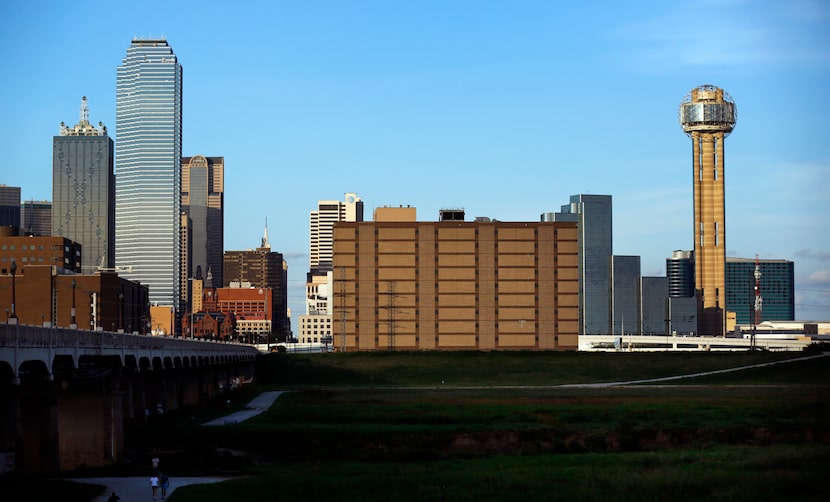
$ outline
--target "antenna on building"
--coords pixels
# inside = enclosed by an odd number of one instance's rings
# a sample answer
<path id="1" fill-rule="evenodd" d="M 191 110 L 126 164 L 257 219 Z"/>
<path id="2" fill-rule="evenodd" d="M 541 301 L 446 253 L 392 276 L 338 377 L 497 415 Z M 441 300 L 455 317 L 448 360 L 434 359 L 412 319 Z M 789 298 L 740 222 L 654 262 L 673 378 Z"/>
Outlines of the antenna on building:
<path id="1" fill-rule="evenodd" d="M 83 124 L 88 123 L 89 119 L 89 113 L 87 103 L 87 99 L 84 95 L 82 98 L 80 114 L 80 122 Z"/>
<path id="2" fill-rule="evenodd" d="M 265 219 L 265 223 L 264 234 L 262 239 L 261 246 L 263 248 L 269 248 L 270 250 L 270 245 L 268 239 L 268 237 L 267 216 Z"/>

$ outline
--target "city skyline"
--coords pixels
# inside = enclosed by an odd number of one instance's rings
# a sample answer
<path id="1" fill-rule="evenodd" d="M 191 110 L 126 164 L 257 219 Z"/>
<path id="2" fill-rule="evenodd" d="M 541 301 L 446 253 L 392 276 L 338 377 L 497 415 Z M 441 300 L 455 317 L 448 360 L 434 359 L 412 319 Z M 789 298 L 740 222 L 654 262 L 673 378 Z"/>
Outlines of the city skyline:
<path id="1" fill-rule="evenodd" d="M 824 137 L 830 78 L 829 6 L 819 2 L 710 2 L 703 2 L 692 23 L 686 7 L 639 1 L 630 5 L 460 2 L 393 5 L 380 2 L 322 3 L 307 5 L 253 3 L 246 10 L 218 3 L 201 9 L 150 2 L 143 6 L 119 5 L 103 13 L 91 3 L 57 4 L 45 18 L 33 5 L 8 4 L 1 7 L 5 63 L 13 70 L 0 88 L 9 99 L 9 119 L 1 127 L 10 166 L 0 183 L 22 187 L 21 200 L 49 199 L 50 142 L 60 121 L 75 115 L 79 98 L 86 95 L 97 120 L 115 124 L 115 69 L 132 37 L 162 33 L 185 64 L 183 155 L 223 155 L 231 168 L 226 174 L 225 249 L 246 249 L 261 232 L 261 221 L 269 218 L 272 245 L 289 263 L 289 299 L 295 317 L 304 310 L 309 214 L 318 200 L 341 199 L 346 192 L 360 193 L 368 211 L 384 205 L 418 207 L 420 221 L 436 220 L 441 207 L 464 207 L 469 219 L 484 215 L 504 221 L 536 221 L 540 213 L 556 211 L 569 194 L 608 194 L 614 198 L 614 253 L 641 256 L 642 275 L 665 275 L 665 260 L 676 249 L 693 249 L 693 216 L 688 139 L 678 125 L 677 108 L 688 90 L 707 83 L 727 89 L 741 114 L 726 153 L 727 256 L 793 260 L 795 264 L 796 318 L 830 319 L 830 226 L 824 216 L 829 205 L 830 149 Z M 94 26 L 93 43 L 69 46 L 55 41 L 75 38 L 78 26 Z M 207 38 L 198 27 L 220 23 L 228 32 Z M 22 39 L 27 50 L 12 50 Z"/>

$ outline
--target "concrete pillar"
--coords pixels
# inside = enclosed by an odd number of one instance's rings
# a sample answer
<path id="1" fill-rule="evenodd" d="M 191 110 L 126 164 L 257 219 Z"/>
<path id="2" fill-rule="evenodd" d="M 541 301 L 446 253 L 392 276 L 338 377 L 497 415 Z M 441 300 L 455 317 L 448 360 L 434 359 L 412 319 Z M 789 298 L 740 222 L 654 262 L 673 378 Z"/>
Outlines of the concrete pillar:
<path id="1" fill-rule="evenodd" d="M 13 457 L 17 457 L 22 433 L 21 429 L 19 385 L 13 385 L 9 381 L 0 383 L 0 461 L 5 462 L 8 454 Z M 2 473 L 3 466 L 0 466 L 0 473 Z"/>

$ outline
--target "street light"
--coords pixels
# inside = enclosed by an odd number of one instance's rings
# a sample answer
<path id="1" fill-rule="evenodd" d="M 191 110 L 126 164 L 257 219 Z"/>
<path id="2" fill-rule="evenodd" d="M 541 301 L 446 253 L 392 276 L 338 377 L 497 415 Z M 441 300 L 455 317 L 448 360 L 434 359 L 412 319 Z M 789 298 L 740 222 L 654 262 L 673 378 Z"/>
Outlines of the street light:
<path id="1" fill-rule="evenodd" d="M 73 278 L 71 283 L 72 287 L 72 304 L 71 311 L 70 328 L 77 329 L 76 314 L 76 294 L 75 296 L 77 281 Z"/>
<path id="2" fill-rule="evenodd" d="M 124 297 L 123 288 L 119 292 L 117 296 L 119 303 L 119 330 L 123 331 L 123 303 Z"/>
<path id="3" fill-rule="evenodd" d="M 15 305 L 16 303 L 16 274 L 17 266 L 16 261 L 13 260 L 10 268 L 12 280 L 12 295 L 11 310 L 11 314 L 9 318 L 9 324 L 17 324 L 18 319 L 17 318 Z"/>

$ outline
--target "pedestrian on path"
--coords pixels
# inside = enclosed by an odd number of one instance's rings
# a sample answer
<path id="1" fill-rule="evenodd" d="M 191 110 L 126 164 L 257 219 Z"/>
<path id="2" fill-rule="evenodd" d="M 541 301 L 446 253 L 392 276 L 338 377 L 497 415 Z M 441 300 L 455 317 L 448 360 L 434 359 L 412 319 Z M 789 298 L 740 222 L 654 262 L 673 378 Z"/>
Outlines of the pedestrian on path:
<path id="1" fill-rule="evenodd" d="M 151 486 L 153 500 L 157 500 L 157 495 L 159 484 L 159 478 L 155 475 L 153 475 L 150 479 L 150 488 Z"/>
<path id="2" fill-rule="evenodd" d="M 160 473 L 159 479 L 161 488 L 161 498 L 164 499 L 166 498 L 167 490 L 169 486 L 169 477 L 164 473 Z"/>

